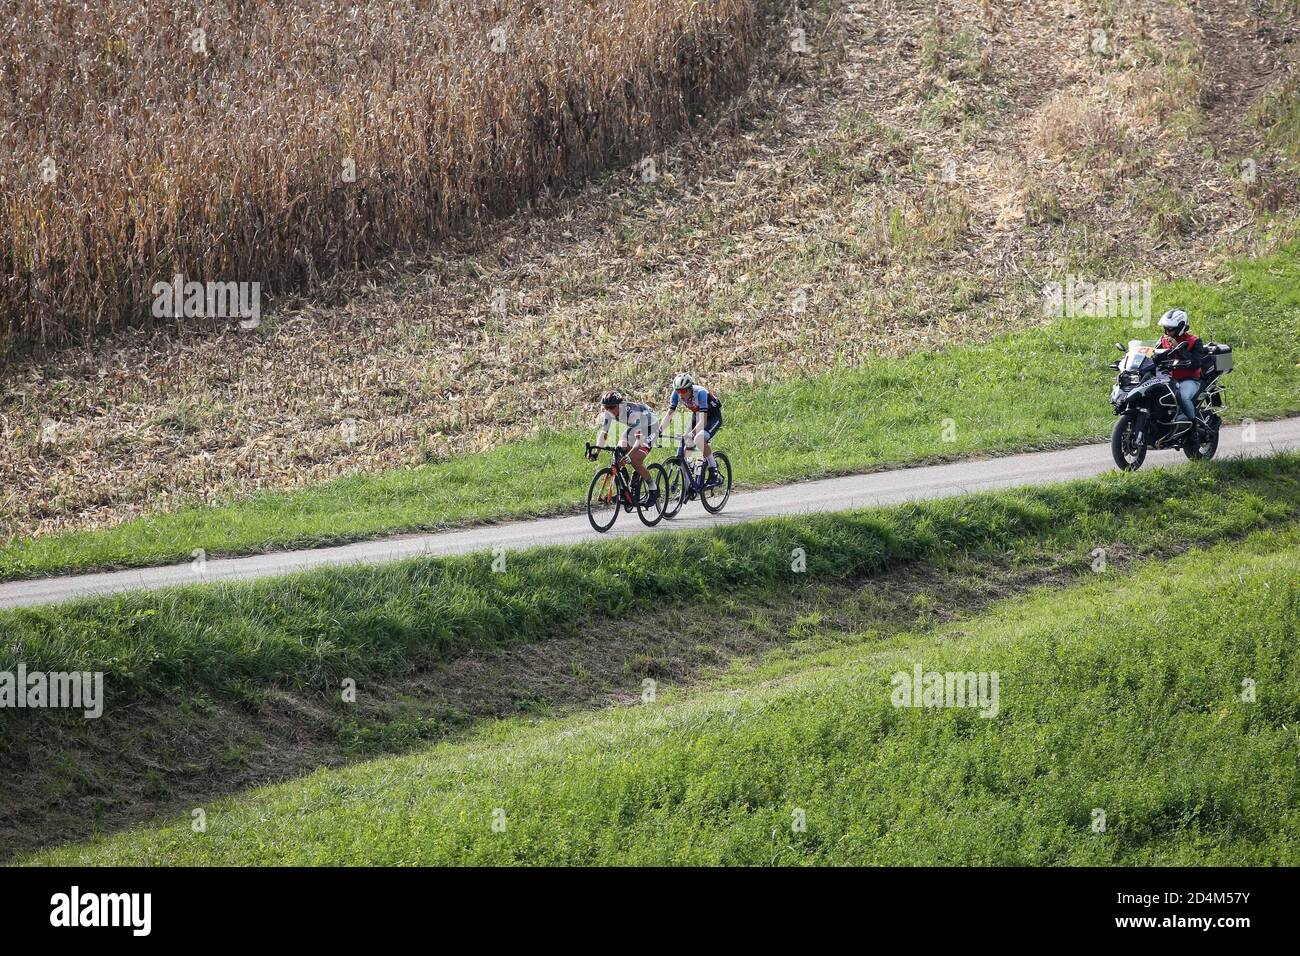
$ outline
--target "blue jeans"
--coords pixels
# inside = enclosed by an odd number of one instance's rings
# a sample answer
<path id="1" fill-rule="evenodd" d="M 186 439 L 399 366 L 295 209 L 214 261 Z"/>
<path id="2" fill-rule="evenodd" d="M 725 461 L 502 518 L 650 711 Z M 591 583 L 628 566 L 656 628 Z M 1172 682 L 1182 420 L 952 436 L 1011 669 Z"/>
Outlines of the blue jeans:
<path id="1" fill-rule="evenodd" d="M 1198 379 L 1182 379 L 1173 382 L 1176 391 L 1178 403 L 1184 415 L 1190 420 L 1195 421 L 1197 417 L 1194 401 L 1200 390 L 1201 384 Z"/>

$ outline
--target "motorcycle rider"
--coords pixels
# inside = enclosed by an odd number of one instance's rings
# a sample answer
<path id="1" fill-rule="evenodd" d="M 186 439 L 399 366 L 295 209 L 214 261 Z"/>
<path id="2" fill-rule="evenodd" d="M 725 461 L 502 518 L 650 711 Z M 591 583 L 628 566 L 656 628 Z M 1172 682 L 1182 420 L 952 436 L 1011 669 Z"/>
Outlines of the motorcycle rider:
<path id="1" fill-rule="evenodd" d="M 1173 420 L 1177 422 L 1188 421 L 1203 425 L 1202 419 L 1197 414 L 1194 402 L 1201 389 L 1202 363 L 1208 353 L 1199 338 L 1190 332 L 1188 315 L 1185 310 L 1175 308 L 1165 312 L 1158 322 L 1163 334 L 1157 346 L 1162 350 L 1173 349 L 1185 343 L 1185 357 L 1191 360 L 1191 366 L 1186 368 L 1175 368 L 1170 370 L 1181 413 Z"/>

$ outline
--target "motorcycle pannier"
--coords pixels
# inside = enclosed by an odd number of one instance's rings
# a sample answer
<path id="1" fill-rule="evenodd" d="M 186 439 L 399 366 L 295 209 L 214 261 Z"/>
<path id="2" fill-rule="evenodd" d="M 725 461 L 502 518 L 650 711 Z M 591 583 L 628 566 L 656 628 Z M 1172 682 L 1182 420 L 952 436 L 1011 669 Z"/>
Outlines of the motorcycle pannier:
<path id="1" fill-rule="evenodd" d="M 1221 345 L 1214 356 L 1216 369 L 1220 373 L 1229 372 L 1233 367 L 1233 359 L 1231 346 Z"/>

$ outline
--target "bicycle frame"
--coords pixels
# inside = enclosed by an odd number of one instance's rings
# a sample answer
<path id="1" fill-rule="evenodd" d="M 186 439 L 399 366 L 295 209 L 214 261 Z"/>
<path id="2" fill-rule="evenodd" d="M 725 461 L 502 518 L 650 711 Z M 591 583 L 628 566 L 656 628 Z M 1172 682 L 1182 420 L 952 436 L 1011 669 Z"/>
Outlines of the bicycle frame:
<path id="1" fill-rule="evenodd" d="M 635 502 L 631 490 L 631 483 L 626 473 L 626 460 L 628 456 L 627 451 L 617 446 L 596 446 L 588 443 L 587 448 L 598 452 L 607 451 L 613 454 L 612 475 L 617 491 L 617 499 L 619 504 L 634 506 Z M 609 492 L 608 477 L 601 493 L 601 501 L 614 499 L 606 497 Z"/>
<path id="2" fill-rule="evenodd" d="M 672 436 L 678 438 L 678 457 L 692 466 L 688 471 L 688 478 L 690 482 L 689 490 L 696 495 L 701 494 L 703 487 L 704 469 L 693 467 L 695 462 L 704 460 L 698 457 L 693 460 L 687 457 L 687 449 L 684 436 Z M 698 450 L 693 447 L 689 450 L 699 456 Z"/>

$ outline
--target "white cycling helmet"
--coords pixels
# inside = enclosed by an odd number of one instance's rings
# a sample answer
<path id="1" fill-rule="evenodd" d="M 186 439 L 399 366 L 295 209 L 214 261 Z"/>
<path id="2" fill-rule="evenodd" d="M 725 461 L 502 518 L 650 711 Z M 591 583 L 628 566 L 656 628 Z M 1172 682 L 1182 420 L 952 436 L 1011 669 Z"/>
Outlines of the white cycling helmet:
<path id="1" fill-rule="evenodd" d="M 676 390 L 691 388 L 694 384 L 694 378 L 688 373 L 684 372 L 679 374 L 674 378 L 672 388 Z"/>

